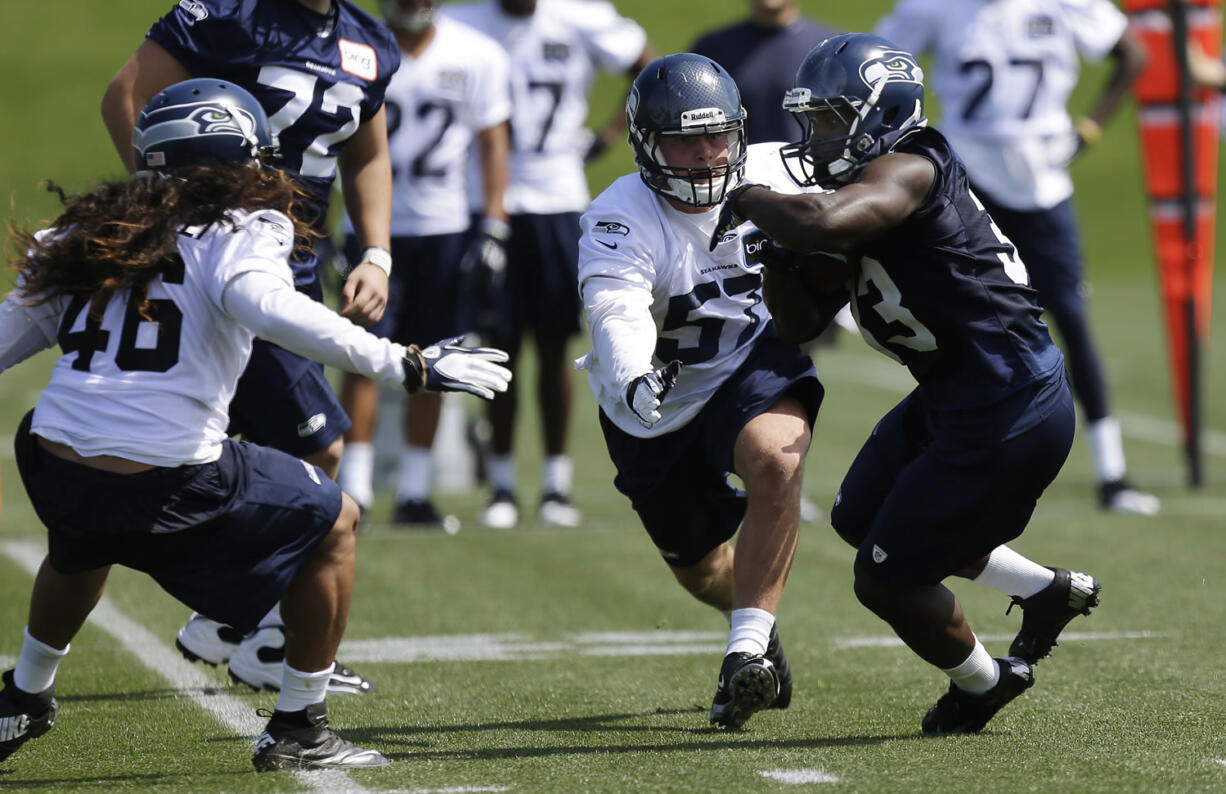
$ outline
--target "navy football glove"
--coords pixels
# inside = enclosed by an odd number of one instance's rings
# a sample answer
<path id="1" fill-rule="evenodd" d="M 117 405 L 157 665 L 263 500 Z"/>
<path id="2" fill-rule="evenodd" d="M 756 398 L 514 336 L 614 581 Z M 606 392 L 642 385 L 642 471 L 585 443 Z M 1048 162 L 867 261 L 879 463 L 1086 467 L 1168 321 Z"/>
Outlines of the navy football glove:
<path id="1" fill-rule="evenodd" d="M 510 227 L 507 221 L 497 218 L 487 217 L 482 220 L 474 233 L 460 262 L 461 271 L 476 284 L 480 293 L 484 295 L 490 295 L 499 291 L 504 281 L 507 262 L 507 244 L 510 234 Z"/>
<path id="2" fill-rule="evenodd" d="M 659 408 L 664 398 L 676 384 L 677 376 L 682 365 L 679 360 L 674 360 L 665 366 L 634 378 L 627 387 L 625 397 L 626 404 L 641 424 L 649 429 L 661 419 Z"/>
<path id="3" fill-rule="evenodd" d="M 498 364 L 509 360 L 508 354 L 500 349 L 485 347 L 467 347 L 462 345 L 463 336 L 441 340 L 423 350 L 415 345 L 408 346 L 404 362 L 405 388 L 412 395 L 423 389 L 436 392 L 449 391 L 464 391 L 486 399 L 492 399 L 495 392 L 505 392 L 512 376 L 508 369 Z"/>
<path id="4" fill-rule="evenodd" d="M 770 191 L 768 186 L 752 183 L 743 183 L 727 193 L 724 199 L 715 229 L 710 239 L 709 250 L 713 251 L 727 232 L 736 228 L 745 222 L 746 218 L 738 214 L 736 205 L 742 194 L 750 188 L 759 187 Z"/>

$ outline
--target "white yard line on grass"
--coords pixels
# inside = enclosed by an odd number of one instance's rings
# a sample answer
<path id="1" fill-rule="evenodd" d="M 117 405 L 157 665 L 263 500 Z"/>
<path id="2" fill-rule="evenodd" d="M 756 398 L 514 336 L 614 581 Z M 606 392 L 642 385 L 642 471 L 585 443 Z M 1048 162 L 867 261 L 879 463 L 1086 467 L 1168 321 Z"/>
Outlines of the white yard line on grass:
<path id="1" fill-rule="evenodd" d="M 187 661 L 143 626 L 121 612 L 104 596 L 90 615 L 89 620 L 115 639 L 145 666 L 162 677 L 175 689 L 187 696 L 229 730 L 253 738 L 263 730 L 264 722 L 249 705 L 238 699 L 219 691 L 217 681 Z M 362 792 L 367 790 L 353 781 L 342 771 L 295 772 L 295 777 L 304 785 L 314 790 L 330 792 Z M 0 543 L 0 549 L 34 576 L 45 554 L 42 544 L 27 540 L 11 540 Z"/>
<path id="2" fill-rule="evenodd" d="M 1161 632 L 1141 631 L 1116 631 L 1114 632 L 1064 632 L 1060 634 L 1060 643 L 1105 640 L 1156 639 L 1167 636 Z M 836 649 L 842 650 L 860 648 L 895 647 L 904 647 L 903 641 L 893 635 L 877 635 L 834 638 L 833 643 Z M 984 634 L 976 636 L 983 642 L 994 642 L 1012 640 L 1015 634 Z"/>
<path id="3" fill-rule="evenodd" d="M 834 775 L 829 774 L 820 769 L 804 768 L 800 769 L 787 769 L 765 770 L 758 771 L 758 775 L 786 784 L 833 783 L 840 782 L 840 778 Z"/>

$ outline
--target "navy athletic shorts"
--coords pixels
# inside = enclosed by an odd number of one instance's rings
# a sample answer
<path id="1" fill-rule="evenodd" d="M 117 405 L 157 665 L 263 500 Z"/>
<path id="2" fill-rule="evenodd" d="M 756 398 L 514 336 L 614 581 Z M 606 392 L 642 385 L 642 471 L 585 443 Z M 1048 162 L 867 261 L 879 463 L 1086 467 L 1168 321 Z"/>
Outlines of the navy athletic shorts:
<path id="1" fill-rule="evenodd" d="M 417 344 L 423 347 L 440 340 L 465 333 L 470 330 L 472 314 L 463 304 L 463 280 L 459 265 L 464 254 L 469 237 L 466 231 L 452 234 L 412 237 L 396 237 L 392 239 L 391 252 L 394 263 L 390 280 L 388 305 L 382 318 L 368 329 L 374 334 L 402 344 Z M 361 254 L 357 239 L 351 235 L 345 239 L 345 256 L 348 263 L 356 262 Z"/>
<path id="2" fill-rule="evenodd" d="M 510 216 L 511 234 L 508 251 L 507 282 L 501 305 L 495 307 L 495 340 L 516 339 L 528 329 L 545 338 L 564 339 L 580 332 L 580 306 L 577 280 L 579 228 L 579 212 L 544 215 L 520 214 Z"/>
<path id="3" fill-rule="evenodd" d="M 896 588 L 934 585 L 1023 533 L 1041 494 L 1057 475 L 1071 447 L 1075 421 L 1074 404 L 1062 366 L 1047 379 L 990 408 L 998 414 L 996 423 L 982 421 L 990 412 L 987 408 L 973 425 L 996 429 L 977 438 L 936 428 L 941 418 L 930 412 L 920 391 L 912 392 L 879 422 L 853 462 L 841 486 L 830 516 L 833 527 L 846 541 L 857 547 L 856 568 Z M 1016 434 L 1008 432 L 1021 419 L 1027 429 Z"/>
<path id="4" fill-rule="evenodd" d="M 691 567 L 736 533 L 745 514 L 746 495 L 728 482 L 736 439 L 744 425 L 788 395 L 800 400 L 812 426 L 825 393 L 811 359 L 792 344 L 784 343 L 770 331 L 760 337 L 748 359 L 727 379 L 698 414 L 685 427 L 661 436 L 641 439 L 621 431 L 601 411 L 600 420 L 608 450 L 617 472 L 613 484 L 628 498 L 664 559 L 672 566 Z M 667 397 L 662 408 L 667 411 Z"/>
<path id="5" fill-rule="evenodd" d="M 352 425 L 325 375 L 323 365 L 300 356 L 270 342 L 258 338 L 253 341 L 252 355 L 238 383 L 236 394 L 229 407 L 231 435 L 242 435 L 245 440 L 285 452 L 296 457 L 304 457 L 324 450 Z"/>
<path id="6" fill-rule="evenodd" d="M 156 469 L 129 475 L 106 472 L 59 458 L 43 450 L 30 432 L 32 412 L 27 414 L 14 438 L 17 464 L 31 503 L 48 530 L 50 565 L 60 573 L 71 574 L 117 564 L 147 573 L 173 596 L 194 610 L 246 633 L 281 599 L 294 576 L 335 524 L 341 508 L 341 489 L 317 467 L 283 453 L 244 442 L 225 441 L 221 458 L 213 463 Z"/>

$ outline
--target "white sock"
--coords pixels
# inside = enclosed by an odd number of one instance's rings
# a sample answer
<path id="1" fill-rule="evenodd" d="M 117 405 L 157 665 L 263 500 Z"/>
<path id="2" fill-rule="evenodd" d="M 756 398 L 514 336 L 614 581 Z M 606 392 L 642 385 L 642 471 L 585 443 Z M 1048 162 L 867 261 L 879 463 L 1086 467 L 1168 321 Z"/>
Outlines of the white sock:
<path id="1" fill-rule="evenodd" d="M 505 490 L 515 493 L 515 481 L 514 460 L 512 455 L 491 454 L 488 463 L 488 479 L 491 487 L 497 490 Z"/>
<path id="2" fill-rule="evenodd" d="M 726 654 L 740 652 L 758 655 L 765 654 L 769 639 L 770 632 L 775 622 L 774 615 L 764 610 L 755 608 L 741 608 L 732 610 L 730 634 Z"/>
<path id="3" fill-rule="evenodd" d="M 280 606 L 279 601 L 260 621 L 256 629 L 270 626 L 283 626 L 284 622 L 281 615 Z"/>
<path id="4" fill-rule="evenodd" d="M 327 687 L 335 662 L 322 671 L 310 673 L 301 672 L 290 666 L 287 662 L 283 662 L 282 684 L 275 710 L 286 712 L 293 712 L 302 710 L 311 705 L 324 701 L 326 697 Z"/>
<path id="5" fill-rule="evenodd" d="M 572 489 L 573 467 L 571 459 L 566 455 L 547 456 L 542 465 L 542 492 L 569 495 Z"/>
<path id="6" fill-rule="evenodd" d="M 374 445 L 369 442 L 346 442 L 343 449 L 341 464 L 338 477 L 338 483 L 343 491 L 349 494 L 364 509 L 368 509 L 373 502 L 373 473 L 375 454 Z"/>
<path id="7" fill-rule="evenodd" d="M 1122 441 L 1122 436 L 1119 424 L 1113 417 L 1109 416 L 1087 425 L 1087 437 L 1097 478 L 1100 483 L 1112 482 L 1122 479 L 1126 472 L 1126 464 Z"/>
<path id="8" fill-rule="evenodd" d="M 62 650 L 56 649 L 38 640 L 31 635 L 27 626 L 24 630 L 24 636 L 22 646 L 13 675 L 13 682 L 17 688 L 27 693 L 38 694 L 52 686 L 60 663 L 70 650 L 70 644 Z"/>
<path id="9" fill-rule="evenodd" d="M 401 450 L 396 491 L 397 502 L 410 501 L 423 501 L 429 496 L 433 474 L 433 462 L 430 448 L 406 445 Z"/>
<path id="10" fill-rule="evenodd" d="M 1021 555 L 1002 544 L 992 551 L 984 569 L 973 581 L 978 584 L 998 591 L 1006 595 L 1029 598 L 1047 587 L 1055 579 L 1055 572 Z"/>
<path id="11" fill-rule="evenodd" d="M 951 669 L 942 669 L 959 688 L 973 694 L 983 694 L 995 686 L 999 679 L 999 669 L 997 664 L 976 637 L 974 649 L 964 662 Z"/>

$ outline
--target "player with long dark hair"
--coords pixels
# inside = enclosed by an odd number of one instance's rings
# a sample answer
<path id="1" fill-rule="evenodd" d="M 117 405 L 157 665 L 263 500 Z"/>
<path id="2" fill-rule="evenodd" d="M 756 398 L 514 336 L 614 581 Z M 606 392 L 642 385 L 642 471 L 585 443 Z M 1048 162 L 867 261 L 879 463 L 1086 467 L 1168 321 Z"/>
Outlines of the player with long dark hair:
<path id="1" fill-rule="evenodd" d="M 18 286 L 0 307 L 0 372 L 57 343 L 63 350 L 46 388 L 15 434 L 16 461 L 32 505 L 48 530 L 48 553 L 35 578 L 28 625 L 15 669 L 4 672 L 0 703 L 0 760 L 55 725 L 54 679 L 70 643 L 101 596 L 112 564 L 147 572 L 168 592 L 201 614 L 249 632 L 278 600 L 283 604 L 286 644 L 277 706 L 254 750 L 257 770 L 386 765 L 380 753 L 356 747 L 328 728 L 325 699 L 352 594 L 358 506 L 319 468 L 277 450 L 227 438 L 228 408 L 257 334 L 303 356 L 416 390 L 462 390 L 488 398 L 509 380 L 503 351 L 464 348 L 447 339 L 424 350 L 379 339 L 294 289 L 288 258 L 311 237 L 297 213 L 303 193 L 285 172 L 263 165 L 278 149 L 266 115 L 250 93 L 222 81 L 200 78 L 171 86 L 146 104 L 133 133 L 134 157 L 143 168 L 131 181 L 106 183 L 79 196 L 63 196 L 66 208 L 48 231 L 15 233 L 26 252 L 18 259 Z"/>

